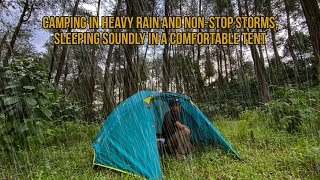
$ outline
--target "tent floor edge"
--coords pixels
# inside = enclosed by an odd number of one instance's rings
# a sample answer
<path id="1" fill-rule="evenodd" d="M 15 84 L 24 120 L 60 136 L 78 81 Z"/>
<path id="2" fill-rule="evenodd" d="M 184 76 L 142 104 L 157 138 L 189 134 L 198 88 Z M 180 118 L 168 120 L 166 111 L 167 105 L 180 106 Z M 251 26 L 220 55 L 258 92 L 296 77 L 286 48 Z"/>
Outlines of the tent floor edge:
<path id="1" fill-rule="evenodd" d="M 93 166 L 98 166 L 106 168 L 119 172 L 123 173 L 136 177 L 141 177 L 141 176 L 131 173 L 130 172 L 119 169 L 109 166 L 103 165 L 104 164 L 93 163 Z"/>

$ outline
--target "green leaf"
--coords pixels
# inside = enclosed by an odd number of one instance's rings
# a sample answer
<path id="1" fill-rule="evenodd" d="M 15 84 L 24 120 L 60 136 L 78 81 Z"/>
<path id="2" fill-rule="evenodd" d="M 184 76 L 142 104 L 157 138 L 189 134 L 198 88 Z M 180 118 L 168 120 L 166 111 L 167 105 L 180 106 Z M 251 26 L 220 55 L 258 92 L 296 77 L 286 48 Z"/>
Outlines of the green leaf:
<path id="1" fill-rule="evenodd" d="M 33 86 L 23 86 L 24 89 L 27 89 L 32 90 L 36 88 Z"/>
<path id="2" fill-rule="evenodd" d="M 21 123 L 18 128 L 17 128 L 20 133 L 22 133 L 29 130 L 27 123 Z"/>
<path id="3" fill-rule="evenodd" d="M 15 85 L 17 84 L 13 85 L 10 85 L 5 87 L 5 89 L 13 89 L 20 86 L 21 85 Z"/>
<path id="4" fill-rule="evenodd" d="M 46 99 L 40 98 L 39 97 L 38 102 L 43 105 L 48 103 L 48 101 Z"/>
<path id="5" fill-rule="evenodd" d="M 49 109 L 43 108 L 41 111 L 49 118 L 52 116 L 52 113 Z"/>
<path id="6" fill-rule="evenodd" d="M 37 102 L 34 98 L 28 97 L 24 97 L 24 99 L 28 104 L 33 106 L 37 104 Z"/>
<path id="7" fill-rule="evenodd" d="M 4 138 L 5 142 L 10 143 L 14 142 L 13 141 L 13 137 L 9 135 L 8 135 L 4 136 Z"/>
<path id="8" fill-rule="evenodd" d="M 12 96 L 14 97 L 9 97 L 4 99 L 4 103 L 5 105 L 9 105 L 14 104 L 20 101 L 21 98 L 20 97 Z"/>

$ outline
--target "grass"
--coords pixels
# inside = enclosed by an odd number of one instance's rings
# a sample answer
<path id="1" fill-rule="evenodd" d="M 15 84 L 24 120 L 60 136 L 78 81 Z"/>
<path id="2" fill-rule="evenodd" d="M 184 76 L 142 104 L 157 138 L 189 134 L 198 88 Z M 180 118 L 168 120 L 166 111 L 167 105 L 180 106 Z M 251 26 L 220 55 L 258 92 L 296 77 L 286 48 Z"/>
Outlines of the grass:
<path id="1" fill-rule="evenodd" d="M 249 118 L 243 116 L 238 120 L 221 120 L 213 122 L 215 126 L 240 155 L 241 160 L 234 159 L 222 149 L 215 147 L 203 147 L 197 146 L 193 153 L 189 154 L 184 161 L 177 161 L 171 157 L 163 157 L 161 166 L 165 179 L 276 179 L 320 179 L 320 155 L 319 151 L 320 139 L 318 135 L 304 134 L 290 134 L 286 132 L 273 130 L 263 120 L 255 121 Z M 0 178 L 7 179 L 141 179 L 138 177 L 134 177 L 103 168 L 92 169 L 93 152 L 91 143 L 95 135 L 98 131 L 100 127 L 92 125 L 87 126 L 68 123 L 64 131 L 65 135 L 59 139 L 48 142 L 45 148 L 38 148 L 28 153 L 24 151 L 15 152 L 16 157 L 16 161 L 10 163 L 4 158 L 0 159 L 1 164 L 0 169 Z"/>

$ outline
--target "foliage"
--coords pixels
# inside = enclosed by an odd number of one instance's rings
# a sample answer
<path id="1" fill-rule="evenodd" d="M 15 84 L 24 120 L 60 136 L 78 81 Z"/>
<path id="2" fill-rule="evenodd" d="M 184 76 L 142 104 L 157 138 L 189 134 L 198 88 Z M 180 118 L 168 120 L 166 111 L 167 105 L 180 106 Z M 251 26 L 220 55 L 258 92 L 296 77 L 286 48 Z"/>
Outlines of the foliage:
<path id="1" fill-rule="evenodd" d="M 42 141 L 41 136 L 37 133 L 45 126 L 45 121 L 51 119 L 52 112 L 49 108 L 51 94 L 49 90 L 50 86 L 45 80 L 44 72 L 39 64 L 30 59 L 29 60 L 17 59 L 9 67 L 2 71 L 1 78 L 5 83 L 1 91 L 1 106 L 0 111 L 4 114 L 5 118 L 1 119 L 0 134 L 0 139 L 1 149 L 13 150 L 18 147 L 27 147 L 29 141 Z"/>
<path id="2" fill-rule="evenodd" d="M 82 116 L 81 109 L 82 111 L 82 106 L 77 102 L 71 100 L 65 96 L 57 92 L 59 91 L 55 91 L 54 93 L 54 97 L 53 101 L 50 105 L 50 109 L 52 109 L 54 113 L 53 112 L 52 119 L 55 121 L 61 122 L 66 121 L 80 121 L 80 120 Z"/>
<path id="3" fill-rule="evenodd" d="M 40 144 L 45 141 L 44 132 L 47 132 L 49 127 L 47 122 L 52 121 L 61 123 L 62 121 L 71 120 L 76 120 L 80 111 L 80 107 L 72 103 L 66 98 L 60 95 L 48 82 L 43 67 L 32 59 L 16 59 L 9 67 L 1 70 L 1 78 L 3 83 L 1 88 L 0 101 L 0 147 L 2 151 L 9 152 L 19 149 L 29 149 L 35 144 Z"/>
<path id="4" fill-rule="evenodd" d="M 252 79 L 245 82 L 237 81 L 231 81 L 228 86 L 221 90 L 222 89 L 211 87 L 206 87 L 202 95 L 201 99 L 197 99 L 194 101 L 198 102 L 199 107 L 205 115 L 211 117 L 214 115 L 218 114 L 222 116 L 226 116 L 234 118 L 238 116 L 239 113 L 247 108 L 253 108 L 260 105 L 258 104 L 259 100 L 259 96 L 258 95 L 257 82 Z"/>
<path id="5" fill-rule="evenodd" d="M 287 129 L 287 131 L 291 132 L 309 129 L 313 129 L 313 133 L 319 133 L 320 125 L 318 121 L 320 117 L 320 93 L 318 89 L 313 89 L 306 91 L 294 88 L 290 85 L 285 87 L 276 87 L 279 89 L 273 92 L 276 99 L 272 100 L 265 105 L 265 111 L 272 115 L 272 120 L 270 123 L 271 126 L 274 126 L 279 129 Z"/>

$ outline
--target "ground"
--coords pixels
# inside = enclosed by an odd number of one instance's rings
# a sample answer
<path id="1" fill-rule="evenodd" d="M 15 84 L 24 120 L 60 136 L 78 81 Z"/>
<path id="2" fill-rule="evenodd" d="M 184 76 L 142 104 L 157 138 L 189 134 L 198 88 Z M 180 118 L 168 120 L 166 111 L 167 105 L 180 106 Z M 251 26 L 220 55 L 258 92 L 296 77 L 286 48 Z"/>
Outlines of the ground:
<path id="1" fill-rule="evenodd" d="M 296 134 L 273 130 L 262 121 L 258 122 L 243 120 L 221 120 L 213 122 L 215 126 L 239 154 L 241 158 L 240 160 L 234 158 L 223 150 L 218 147 L 198 147 L 182 161 L 178 161 L 171 157 L 166 157 L 162 159 L 162 169 L 165 179 L 276 179 L 320 179 L 320 156 L 319 151 L 320 139 L 318 136 L 295 133 Z M 7 162 L 1 162 L 0 171 L 0 177 L 7 179 L 114 179 L 142 179 L 104 168 L 92 169 L 93 152 L 91 143 L 95 135 L 99 129 L 98 125 L 80 126 L 73 123 L 66 123 L 63 137 L 59 137 L 59 141 L 51 144 L 47 144 L 47 147 L 32 151 L 28 153 L 23 151 L 15 153 L 17 161 L 9 163 Z"/>

